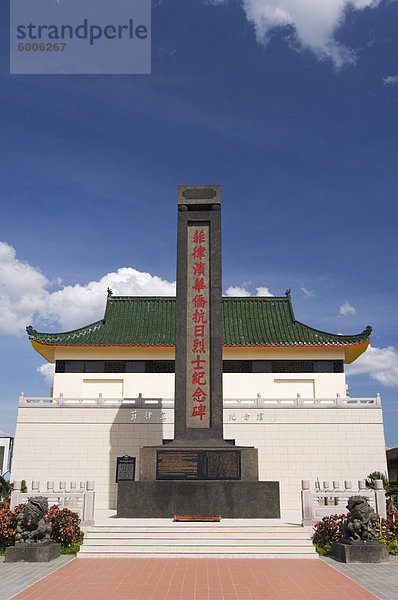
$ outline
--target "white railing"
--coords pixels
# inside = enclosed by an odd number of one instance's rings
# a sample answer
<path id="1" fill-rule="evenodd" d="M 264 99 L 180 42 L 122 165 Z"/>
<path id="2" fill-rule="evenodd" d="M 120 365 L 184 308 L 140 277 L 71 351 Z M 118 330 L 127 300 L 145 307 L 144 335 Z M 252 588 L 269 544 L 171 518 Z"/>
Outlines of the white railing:
<path id="1" fill-rule="evenodd" d="M 31 492 L 21 492 L 21 481 L 16 481 L 14 484 L 14 489 L 11 495 L 11 500 L 10 507 L 12 511 L 18 505 L 24 503 L 25 505 L 30 497 L 39 496 L 47 497 L 49 508 L 57 504 L 60 509 L 66 508 L 76 513 L 79 517 L 83 526 L 94 525 L 94 520 L 95 486 L 93 481 L 81 482 L 78 489 L 75 481 L 71 482 L 68 490 L 65 482 L 60 482 L 59 486 L 59 490 L 55 490 L 53 481 L 47 481 L 46 491 L 40 491 L 40 482 L 36 481 L 32 481 Z"/>
<path id="2" fill-rule="evenodd" d="M 348 514 L 347 505 L 348 500 L 351 496 L 358 495 L 366 497 L 370 505 L 382 518 L 386 518 L 386 499 L 382 480 L 375 480 L 375 490 L 367 488 L 364 480 L 358 480 L 358 490 L 352 489 L 350 481 L 344 481 L 344 487 L 340 488 L 340 482 L 334 481 L 331 489 L 328 481 L 323 481 L 323 489 L 310 490 L 310 482 L 307 480 L 302 480 L 302 487 L 301 495 L 302 503 L 302 513 L 303 525 L 310 525 L 322 520 L 323 517 L 338 514 Z"/>
<path id="3" fill-rule="evenodd" d="M 334 398 L 303 398 L 299 395 L 294 398 L 265 398 L 261 397 L 236 399 L 225 398 L 223 402 L 223 408 L 344 408 L 379 408 L 381 404 L 380 394 L 376 394 L 376 398 L 358 398 L 342 397 L 338 395 Z M 145 398 L 140 395 L 136 398 L 105 398 L 101 395 L 95 398 L 67 398 L 61 394 L 57 397 L 26 397 L 22 392 L 19 399 L 19 406 L 40 407 L 85 407 L 118 408 L 122 407 L 131 408 L 174 408 L 174 398 Z"/>

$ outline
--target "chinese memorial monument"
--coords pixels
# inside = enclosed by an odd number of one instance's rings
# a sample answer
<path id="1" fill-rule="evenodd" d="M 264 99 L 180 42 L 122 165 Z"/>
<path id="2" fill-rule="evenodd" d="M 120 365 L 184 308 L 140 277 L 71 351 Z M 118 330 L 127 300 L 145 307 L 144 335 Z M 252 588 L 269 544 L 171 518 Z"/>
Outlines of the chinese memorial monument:
<path id="1" fill-rule="evenodd" d="M 220 186 L 179 186 L 178 194 L 177 265 L 177 279 L 175 351 L 175 427 L 174 440 L 164 446 L 149 446 L 141 448 L 139 481 L 120 481 L 118 485 L 117 516 L 132 518 L 161 518 L 176 515 L 220 515 L 226 518 L 276 518 L 280 517 L 279 482 L 258 481 L 258 450 L 253 447 L 238 447 L 223 439 L 222 345 L 221 209 Z"/>
<path id="2" fill-rule="evenodd" d="M 321 510 L 332 510 L 311 501 L 322 480 L 324 490 L 335 489 L 364 479 L 372 471 L 387 471 L 381 396 L 354 399 L 348 392 L 345 367 L 358 359 L 370 345 L 371 326 L 356 334 L 337 334 L 317 329 L 296 318 L 289 289 L 284 295 L 222 296 L 221 257 L 221 206 L 219 186 L 209 185 L 178 187 L 177 296 L 140 296 L 118 295 L 108 289 L 104 314 L 98 320 L 67 332 L 39 332 L 29 326 L 27 332 L 34 351 L 55 367 L 50 396 L 36 398 L 20 393 L 11 478 L 16 482 L 32 482 L 32 495 L 53 489 L 54 481 L 62 483 L 66 499 L 81 490 L 94 510 L 116 510 L 119 517 L 150 518 L 223 518 L 281 518 L 290 523 L 319 520 Z M 91 511 L 86 520 L 94 520 Z"/>

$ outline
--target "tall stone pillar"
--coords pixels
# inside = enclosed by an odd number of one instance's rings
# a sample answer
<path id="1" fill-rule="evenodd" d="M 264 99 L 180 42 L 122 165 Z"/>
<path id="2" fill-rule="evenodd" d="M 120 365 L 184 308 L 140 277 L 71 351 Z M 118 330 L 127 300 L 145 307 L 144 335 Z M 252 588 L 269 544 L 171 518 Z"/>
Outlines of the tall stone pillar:
<path id="1" fill-rule="evenodd" d="M 222 361 L 222 286 L 221 253 L 221 202 L 219 185 L 203 186 L 178 186 L 177 266 L 176 333 L 175 380 L 175 437 L 173 445 L 188 447 L 215 446 L 219 447 L 225 445 L 223 438 Z"/>
<path id="2" fill-rule="evenodd" d="M 276 518 L 280 517 L 279 500 L 279 486 L 277 482 L 258 481 L 258 450 L 252 447 L 238 447 L 223 440 L 222 343 L 221 223 L 220 185 L 201 185 L 197 186 L 178 186 L 177 274 L 175 381 L 175 432 L 173 441 L 160 447 L 144 447 L 140 449 L 139 481 L 118 483 L 118 517 L 136 517 L 162 518 L 176 514 L 194 515 L 205 514 L 218 514 L 228 518 Z"/>

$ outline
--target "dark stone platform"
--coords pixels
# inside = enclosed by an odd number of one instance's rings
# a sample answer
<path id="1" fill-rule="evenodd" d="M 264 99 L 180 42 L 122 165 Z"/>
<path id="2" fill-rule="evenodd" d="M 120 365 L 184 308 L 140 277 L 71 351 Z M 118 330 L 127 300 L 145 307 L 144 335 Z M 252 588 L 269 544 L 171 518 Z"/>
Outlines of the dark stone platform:
<path id="1" fill-rule="evenodd" d="M 386 545 L 381 543 L 372 543 L 346 544 L 336 542 L 333 545 L 333 557 L 341 562 L 350 563 L 372 563 L 389 562 L 389 557 Z"/>
<path id="2" fill-rule="evenodd" d="M 61 544 L 50 542 L 41 543 L 40 542 L 31 545 L 25 544 L 19 544 L 19 545 L 6 548 L 5 558 L 4 562 L 49 562 L 60 556 Z"/>
<path id="3" fill-rule="evenodd" d="M 280 505 L 279 482 L 265 481 L 178 481 L 123 481 L 118 484 L 117 518 L 172 518 L 176 514 L 217 514 L 224 518 L 280 518 Z"/>

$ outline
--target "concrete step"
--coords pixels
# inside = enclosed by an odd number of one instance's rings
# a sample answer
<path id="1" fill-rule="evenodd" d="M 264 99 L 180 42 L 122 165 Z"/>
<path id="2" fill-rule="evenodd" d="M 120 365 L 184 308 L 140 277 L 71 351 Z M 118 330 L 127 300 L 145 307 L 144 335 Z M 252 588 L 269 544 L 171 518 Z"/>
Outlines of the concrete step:
<path id="1" fill-rule="evenodd" d="M 240 524 L 236 526 L 216 523 L 210 525 L 194 523 L 189 524 L 172 523 L 168 525 L 116 526 L 107 525 L 90 527 L 86 532 L 83 544 L 77 556 L 79 558 L 118 557 L 122 558 L 127 557 L 135 558 L 168 557 L 203 558 L 207 557 L 230 558 L 318 558 L 311 541 L 312 529 L 299 526 L 281 525 L 265 526 L 252 525 L 249 521 L 247 526 Z"/>
<path id="2" fill-rule="evenodd" d="M 259 525 L 226 525 L 221 522 L 211 524 L 211 525 L 194 522 L 189 525 L 170 521 L 168 525 L 116 525 L 95 525 L 86 529 L 89 531 L 109 532 L 116 531 L 124 531 L 128 532 L 135 531 L 143 531 L 147 532 L 152 531 L 160 532 L 165 531 L 183 531 L 191 533 L 196 530 L 203 531 L 213 531 L 217 530 L 237 532 L 238 531 L 277 532 L 284 531 L 288 532 L 295 531 L 303 531 L 310 534 L 313 530 L 312 527 L 304 527 L 300 525 L 271 525 L 273 526 Z"/>
<path id="3" fill-rule="evenodd" d="M 230 558 L 261 559 L 318 559 L 316 552 L 309 554 L 305 554 L 301 552 L 293 553 L 289 554 L 285 552 L 273 552 L 261 553 L 257 552 L 247 553 L 241 553 L 234 551 L 228 554 L 220 552 L 209 553 L 209 552 L 193 554 L 189 554 L 185 552 L 177 553 L 134 553 L 130 552 L 126 553 L 111 552 L 103 553 L 99 552 L 83 553 L 79 552 L 76 557 L 80 559 L 91 558 L 183 558 L 187 559 L 208 558 Z"/>
<path id="4" fill-rule="evenodd" d="M 243 540 L 247 539 L 254 540 L 269 540 L 282 539 L 287 541 L 292 540 L 308 540 L 309 536 L 304 532 L 299 532 L 295 533 L 289 532 L 277 532 L 273 533 L 265 532 L 215 532 L 197 532 L 193 533 L 171 532 L 163 532 L 159 533 L 153 532 L 109 532 L 105 533 L 101 532 L 94 532 L 88 531 L 85 537 L 86 540 L 95 541 L 105 538 L 109 540 L 116 540 L 139 539 L 151 541 L 156 540 L 160 542 L 171 539 L 206 540 L 218 539 L 221 537 L 225 540 Z"/>
<path id="5" fill-rule="evenodd" d="M 297 541 L 278 539 L 260 540 L 242 539 L 236 540 L 212 539 L 202 539 L 194 540 L 170 538 L 161 542 L 158 546 L 159 548 L 180 547 L 189 547 L 193 548 L 202 547 L 254 547 L 252 546 L 261 547 L 274 546 L 283 547 L 312 547 L 311 541 L 307 540 L 297 540 Z M 105 545 L 110 548 L 115 546 L 128 548 L 141 546 L 146 548 L 155 546 L 156 541 L 147 539 L 117 539 L 111 540 L 103 538 L 100 542 L 101 548 Z M 98 547 L 98 540 L 89 539 L 84 542 L 85 547 Z"/>

